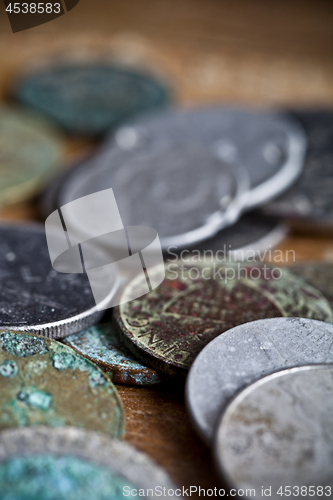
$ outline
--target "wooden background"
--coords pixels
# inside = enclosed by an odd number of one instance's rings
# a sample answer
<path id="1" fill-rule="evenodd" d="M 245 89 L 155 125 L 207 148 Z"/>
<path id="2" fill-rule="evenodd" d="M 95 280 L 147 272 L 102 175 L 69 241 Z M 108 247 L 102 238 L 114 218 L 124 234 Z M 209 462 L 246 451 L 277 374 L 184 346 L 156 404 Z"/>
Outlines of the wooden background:
<path id="1" fill-rule="evenodd" d="M 1 3 L 0 12 L 0 101 L 5 99 L 12 82 L 25 68 L 51 58 L 64 57 L 84 58 L 89 57 L 110 58 L 131 66 L 140 66 L 156 73 L 172 85 L 178 103 L 187 105 L 223 102 L 262 106 L 333 107 L 333 3 L 329 1 L 237 0 L 233 1 L 205 0 L 81 0 L 78 6 L 64 16 L 45 25 L 13 35 Z M 194 433 L 184 405 L 183 387 L 134 388 L 118 386 L 127 415 L 127 441 L 147 453 L 168 470 L 179 486 L 215 487 L 220 484 L 215 474 L 209 450 Z M 281 250 L 295 250 L 296 260 L 320 260 L 333 261 L 333 235 L 293 229 L 288 237 L 280 246 Z M 0 219 L 40 220 L 36 202 L 29 201 L 0 210 Z M 66 139 L 66 157 L 88 144 L 80 138 Z"/>

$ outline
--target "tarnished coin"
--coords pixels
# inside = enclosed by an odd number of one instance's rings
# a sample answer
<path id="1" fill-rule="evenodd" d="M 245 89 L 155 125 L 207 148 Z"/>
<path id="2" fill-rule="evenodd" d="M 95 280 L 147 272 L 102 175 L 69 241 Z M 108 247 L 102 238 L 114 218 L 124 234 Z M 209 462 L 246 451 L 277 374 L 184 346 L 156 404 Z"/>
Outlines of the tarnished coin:
<path id="1" fill-rule="evenodd" d="M 246 167 L 251 181 L 251 191 L 246 201 L 246 205 L 248 209 L 258 206 L 280 194 L 293 183 L 302 172 L 306 145 L 306 136 L 297 121 L 286 115 L 273 112 L 262 112 L 228 108 L 219 108 L 176 110 L 172 110 L 139 119 L 119 129 L 107 147 L 139 152 L 151 148 L 161 148 L 172 149 L 177 148 L 180 144 L 193 143 L 202 143 L 216 154 L 221 159 L 225 161 L 237 161 Z"/>
<path id="2" fill-rule="evenodd" d="M 32 114 L 13 108 L 0 107 L 0 205 L 13 202 L 20 201 L 36 193 L 56 170 L 61 159 L 63 146 L 59 136 L 48 123 Z"/>
<path id="3" fill-rule="evenodd" d="M 333 199 L 332 195 L 333 175 L 333 111 L 303 112 L 299 111 L 293 114 L 300 120 L 305 129 L 308 137 L 308 150 L 305 162 L 305 166 L 303 174 L 294 186 L 284 194 L 264 207 L 265 213 L 294 220 L 317 225 L 333 225 Z"/>
<path id="4" fill-rule="evenodd" d="M 139 291 L 144 282 L 141 276 L 129 283 L 124 291 L 121 306 L 114 308 L 114 316 L 121 338 L 129 349 L 139 358 L 154 368 L 172 375 L 185 374 L 200 351 L 214 338 L 232 327 L 258 319 L 286 316 L 308 317 L 330 322 L 333 321 L 332 309 L 321 293 L 290 272 L 259 263 L 251 265 L 244 263 L 208 261 L 209 262 L 193 262 L 187 265 L 168 264 L 166 268 L 166 278 L 160 286 L 148 294 L 130 302 L 126 303 L 127 294 L 134 290 Z"/>
<path id="5" fill-rule="evenodd" d="M 65 62 L 37 70 L 23 78 L 16 87 L 14 95 L 20 102 L 42 113 L 53 120 L 68 132 L 83 135 L 94 135 L 104 133 L 135 114 L 148 111 L 166 104 L 169 98 L 169 93 L 164 85 L 148 74 L 111 65 L 107 63 L 73 63 Z"/>
<path id="6" fill-rule="evenodd" d="M 313 365 L 289 369 L 272 374 L 260 380 L 243 390 L 229 405 L 223 415 L 218 427 L 215 439 L 215 453 L 219 469 L 232 488 L 247 490 L 244 496 L 259 499 L 268 497 L 275 500 L 280 499 L 282 494 L 293 497 L 312 498 L 331 497 L 333 484 L 333 365 Z"/>
<path id="7" fill-rule="evenodd" d="M 333 340 L 333 325 L 318 321 L 300 318 L 272 318 L 252 322 L 235 327 L 219 336 L 206 346 L 193 363 L 187 380 L 186 395 L 187 405 L 196 428 L 202 438 L 211 443 L 216 425 L 220 414 L 227 403 L 238 391 L 262 377 L 284 368 L 313 363 L 333 363 L 333 354 L 331 347 Z"/>
<path id="8" fill-rule="evenodd" d="M 121 402 L 117 392 L 109 377 L 96 365 L 66 346 L 56 341 L 44 337 L 10 331 L 1 331 L 0 336 L 0 378 L 1 382 L 0 403 L 0 428 L 43 425 L 54 426 L 62 426 L 71 425 L 106 433 L 114 437 L 120 437 L 124 431 L 124 419 Z"/>
<path id="9" fill-rule="evenodd" d="M 0 433 L 0 488 L 4 498 L 50 500 L 88 500 L 118 500 L 128 497 L 154 498 L 163 494 L 172 499 L 179 498 L 179 492 L 165 471 L 144 454 L 126 443 L 118 440 L 113 440 L 100 433 L 84 431 L 73 427 L 54 428 L 40 427 L 10 430 Z"/>
<path id="10" fill-rule="evenodd" d="M 305 263 L 294 264 L 289 268 L 292 272 L 300 276 L 305 279 L 308 283 L 317 288 L 327 299 L 333 308 L 333 264 L 325 262 L 303 262 Z"/>
<path id="11" fill-rule="evenodd" d="M 156 384 L 161 381 L 157 372 L 143 365 L 137 361 L 120 340 L 114 328 L 111 323 L 106 323 L 95 326 L 76 334 L 74 334 L 64 339 L 64 343 L 73 348 L 81 354 L 101 366 L 108 374 L 114 383 L 143 386 Z"/>
<path id="12" fill-rule="evenodd" d="M 0 289 L 0 328 L 33 332 L 44 336 L 60 338 L 83 329 L 97 322 L 101 318 L 103 311 L 98 310 L 86 274 L 65 274 L 56 272 L 52 267 L 47 246 L 44 228 L 37 225 L 0 225 L 0 272 L 1 276 Z M 110 290 L 110 296 L 116 291 Z"/>

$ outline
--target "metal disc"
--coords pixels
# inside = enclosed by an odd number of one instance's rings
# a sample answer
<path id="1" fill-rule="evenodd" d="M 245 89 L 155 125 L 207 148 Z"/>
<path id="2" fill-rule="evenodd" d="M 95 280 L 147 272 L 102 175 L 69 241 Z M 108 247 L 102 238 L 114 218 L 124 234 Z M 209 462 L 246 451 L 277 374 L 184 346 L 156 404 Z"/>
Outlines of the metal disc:
<path id="1" fill-rule="evenodd" d="M 233 488 L 247 490 L 246 498 L 262 499 L 268 496 L 275 500 L 281 498 L 281 492 L 308 499 L 313 498 L 330 497 L 332 493 L 333 479 L 333 365 L 313 365 L 293 368 L 272 374 L 260 380 L 243 390 L 228 406 L 219 423 L 215 439 L 215 454 L 220 471 Z"/>
<path id="2" fill-rule="evenodd" d="M 283 316 L 293 316 L 314 318 L 319 320 L 333 322 L 333 312 L 328 302 L 321 293 L 287 270 L 282 270 L 260 263 L 250 265 L 246 263 L 204 261 L 178 264 L 173 262 L 166 266 L 166 278 L 160 286 L 146 295 L 126 303 L 128 293 L 132 294 L 133 288 L 139 292 L 141 287 L 145 285 L 144 280 L 140 277 L 129 283 L 123 293 L 121 306 L 114 308 L 114 317 L 121 339 L 134 355 L 157 370 L 172 375 L 186 375 L 194 359 L 211 340 L 233 327 L 253 320 Z M 160 268 L 155 268 L 158 274 Z"/>
<path id="3" fill-rule="evenodd" d="M 44 228 L 37 225 L 0 225 L 0 271 L 1 275 L 0 294 L 0 328 L 7 328 L 14 330 L 28 331 L 49 337 L 61 338 L 79 331 L 94 324 L 101 318 L 103 311 L 98 310 L 86 274 L 65 274 L 56 272 L 52 267 L 47 246 Z M 114 289 L 110 290 L 110 296 L 114 294 L 117 284 L 116 275 Z"/>
<path id="4" fill-rule="evenodd" d="M 64 343 L 103 368 L 108 374 L 114 383 L 143 386 L 158 384 L 161 380 L 157 372 L 143 365 L 134 358 L 120 340 L 113 326 L 109 323 L 105 323 L 90 328 L 81 332 L 72 335 L 64 339 Z"/>
<path id="5" fill-rule="evenodd" d="M 36 193 L 56 171 L 62 155 L 63 145 L 58 134 L 48 123 L 33 114 L 14 108 L 0 107 L 0 167 L 1 171 L 0 188 L 0 205 L 20 201 Z"/>
<path id="6" fill-rule="evenodd" d="M 333 111 L 303 112 L 292 113 L 297 117 L 304 127 L 308 137 L 308 150 L 305 162 L 305 166 L 303 174 L 293 187 L 280 197 L 268 204 L 264 209 L 266 214 L 287 218 L 291 220 L 318 226 L 326 225 L 333 226 L 333 199 L 332 195 L 333 173 Z"/>
<path id="7" fill-rule="evenodd" d="M 292 272 L 303 278 L 310 284 L 318 289 L 327 299 L 333 308 L 333 264 L 324 262 L 303 262 L 305 263 L 294 264 L 289 268 Z"/>
<path id="8" fill-rule="evenodd" d="M 220 413 L 231 398 L 240 390 L 262 377 L 281 369 L 311 363 L 333 363 L 333 354 L 331 347 L 333 340 L 333 325 L 324 322 L 300 318 L 271 318 L 252 322 L 238 326 L 222 334 L 205 347 L 195 360 L 188 375 L 186 391 L 187 405 L 196 428 L 202 438 L 211 444 Z"/>
<path id="9" fill-rule="evenodd" d="M 64 185 L 59 196 L 61 206 L 81 197 L 109 188 L 113 189 L 124 225 L 144 225 L 152 227 L 158 232 L 163 249 L 167 249 L 172 244 L 181 247 L 206 239 L 237 220 L 244 205 L 244 200 L 248 191 L 247 173 L 240 165 L 227 163 L 218 158 L 213 151 L 198 143 L 183 143 L 171 148 L 167 147 L 148 148 L 141 151 L 124 151 L 117 149 L 101 153 L 72 174 Z M 79 228 L 81 233 L 87 231 L 73 215 L 69 214 L 71 226 Z"/>
<path id="10" fill-rule="evenodd" d="M 47 66 L 39 69 L 21 79 L 14 91 L 14 97 L 23 104 L 32 108 L 50 118 L 68 132 L 83 135 L 94 135 L 104 133 L 135 114 L 147 111 L 166 104 L 169 98 L 169 93 L 165 86 L 150 75 L 104 63 L 66 63 Z"/>
<path id="11" fill-rule="evenodd" d="M 247 209 L 251 209 L 264 203 L 281 193 L 293 183 L 302 172 L 306 145 L 306 137 L 298 122 L 289 116 L 273 112 L 260 112 L 248 110 L 226 108 L 177 110 L 172 110 L 142 118 L 119 129 L 114 137 L 109 140 L 109 148 L 117 147 L 124 150 L 130 150 L 138 152 L 149 147 L 175 149 L 179 144 L 194 143 L 203 143 L 224 161 L 236 161 L 245 166 L 249 174 L 251 189 L 250 194 L 246 202 Z"/>
<path id="12" fill-rule="evenodd" d="M 0 428 L 43 425 L 54 426 L 62 426 L 71 425 L 101 432 L 105 432 L 113 437 L 120 437 L 124 432 L 124 418 L 121 401 L 117 392 L 109 377 L 96 365 L 68 347 L 58 342 L 44 337 L 10 331 L 0 331 L 0 380 L 1 384 L 0 401 Z"/>
<path id="13" fill-rule="evenodd" d="M 26 498 L 25 494 L 29 493 L 29 499 L 32 492 L 37 490 L 39 500 L 53 499 L 64 500 L 79 500 L 91 498 L 95 500 L 116 499 L 126 497 L 133 498 L 134 493 L 142 498 L 155 498 L 164 487 L 170 498 L 177 498 L 175 491 L 176 487 L 164 470 L 158 466 L 148 457 L 125 442 L 110 439 L 105 435 L 94 432 L 87 432 L 73 427 L 53 428 L 39 427 L 3 431 L 0 436 L 0 486 L 3 493 L 9 491 L 10 495 L 17 494 L 16 498 Z"/>

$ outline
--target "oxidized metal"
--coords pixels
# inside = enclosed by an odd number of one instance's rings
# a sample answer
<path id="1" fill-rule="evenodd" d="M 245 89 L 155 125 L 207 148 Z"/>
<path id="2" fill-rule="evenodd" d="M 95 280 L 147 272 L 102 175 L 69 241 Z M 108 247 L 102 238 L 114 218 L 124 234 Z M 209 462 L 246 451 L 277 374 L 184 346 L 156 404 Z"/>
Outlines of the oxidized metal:
<path id="1" fill-rule="evenodd" d="M 290 266 L 290 270 L 301 277 L 310 284 L 318 289 L 327 299 L 333 308 L 333 264 L 325 262 L 305 262 Z"/>

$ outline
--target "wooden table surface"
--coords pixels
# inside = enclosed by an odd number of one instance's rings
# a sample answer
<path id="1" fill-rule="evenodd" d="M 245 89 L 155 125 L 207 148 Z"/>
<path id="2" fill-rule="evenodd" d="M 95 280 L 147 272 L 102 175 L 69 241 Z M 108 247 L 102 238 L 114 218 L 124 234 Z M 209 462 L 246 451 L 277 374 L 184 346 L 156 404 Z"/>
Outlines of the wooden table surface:
<path id="1" fill-rule="evenodd" d="M 64 16 L 43 26 L 13 35 L 1 3 L 0 13 L 0 100 L 5 100 L 12 81 L 26 68 L 46 59 L 61 57 L 107 57 L 131 66 L 140 66 L 157 73 L 172 85 L 179 104 L 231 103 L 262 106 L 333 107 L 333 3 L 329 1 L 293 0 L 286 2 L 267 0 L 246 0 L 230 2 L 219 0 L 126 0 L 119 2 L 112 0 L 81 0 L 78 6 Z M 146 452 L 168 470 L 178 485 L 212 488 L 221 484 L 215 474 L 209 449 L 200 441 L 193 430 L 184 405 L 183 386 L 172 387 L 140 388 L 117 386 L 126 410 L 127 432 L 125 439 L 138 448 Z M 292 229 L 288 238 L 279 247 L 285 256 L 288 250 L 295 250 L 296 260 L 320 260 L 333 261 L 333 235 Z M 35 200 L 0 209 L 0 220 L 41 220 Z M 79 139 L 65 138 L 67 156 L 85 146 L 89 142 Z"/>

